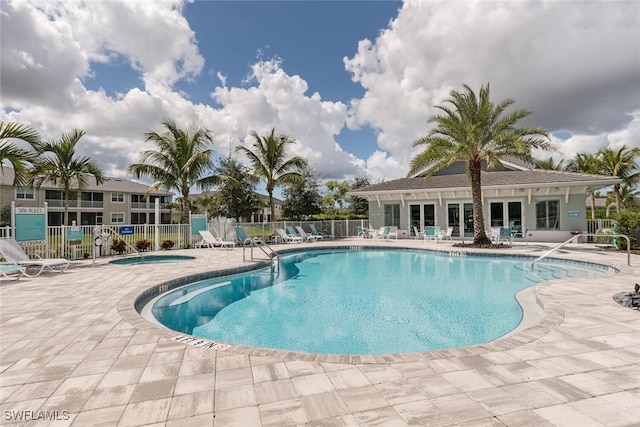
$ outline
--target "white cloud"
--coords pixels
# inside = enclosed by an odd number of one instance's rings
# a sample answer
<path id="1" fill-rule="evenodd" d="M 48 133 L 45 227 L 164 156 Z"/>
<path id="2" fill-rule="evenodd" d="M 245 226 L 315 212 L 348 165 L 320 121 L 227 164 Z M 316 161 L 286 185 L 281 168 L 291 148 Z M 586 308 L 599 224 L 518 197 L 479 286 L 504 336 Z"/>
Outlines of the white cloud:
<path id="1" fill-rule="evenodd" d="M 378 130 L 378 146 L 399 164 L 408 164 L 411 154 L 411 142 L 428 132 L 427 118 L 436 113 L 432 106 L 442 104 L 451 89 L 461 90 L 464 82 L 477 91 L 481 85 L 490 82 L 493 100 L 514 98 L 516 108 L 527 108 L 535 113 L 522 124 L 534 124 L 551 130 L 568 130 L 574 137 L 558 146 L 568 155 L 605 146 L 620 134 L 631 134 L 631 115 L 640 112 L 640 51 L 637 46 L 640 35 L 640 2 L 488 1 L 465 1 L 433 2 L 407 0 L 390 26 L 374 42 L 362 41 L 354 58 L 345 58 L 345 67 L 366 90 L 364 98 L 353 101 L 349 121 L 351 127 L 369 124 Z M 640 146 L 640 140 L 635 136 L 627 141 L 627 145 Z"/>

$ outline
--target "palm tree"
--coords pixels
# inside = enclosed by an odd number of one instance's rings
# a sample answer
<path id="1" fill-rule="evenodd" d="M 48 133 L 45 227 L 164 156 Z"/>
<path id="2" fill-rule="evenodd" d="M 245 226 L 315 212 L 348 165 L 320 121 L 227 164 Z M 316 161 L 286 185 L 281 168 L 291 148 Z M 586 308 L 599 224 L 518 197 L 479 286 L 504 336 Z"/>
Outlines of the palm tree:
<path id="1" fill-rule="evenodd" d="M 35 146 L 40 141 L 40 137 L 37 131 L 26 125 L 15 122 L 7 122 L 9 123 L 0 122 L 0 170 L 3 170 L 3 162 L 6 160 L 11 164 L 14 170 L 14 177 L 13 186 L 23 186 L 27 181 L 26 163 L 33 161 L 34 157 L 32 153 L 17 146 L 9 141 L 11 139 L 18 139 L 26 142 L 32 146 Z"/>
<path id="2" fill-rule="evenodd" d="M 127 172 L 132 174 L 137 178 L 144 176 L 152 178 L 155 182 L 149 187 L 147 194 L 158 189 L 175 190 L 181 195 L 181 223 L 188 223 L 188 217 L 190 188 L 196 186 L 204 190 L 217 183 L 220 179 L 213 175 L 206 175 L 209 171 L 213 170 L 212 149 L 207 147 L 213 142 L 208 130 L 200 125 L 192 124 L 185 129 L 180 129 L 174 121 L 166 119 L 162 124 L 167 130 L 163 133 L 149 132 L 145 133 L 145 141 L 154 143 L 158 149 L 143 151 L 140 155 L 140 163 L 131 164 L 127 168 Z"/>
<path id="3" fill-rule="evenodd" d="M 546 170 L 555 170 L 559 171 L 564 169 L 564 160 L 562 159 L 557 162 L 554 161 L 553 157 L 550 157 L 546 159 L 538 159 L 534 160 L 534 164 L 536 168 Z"/>
<path id="4" fill-rule="evenodd" d="M 92 175 L 98 185 L 102 184 L 106 178 L 99 163 L 88 157 L 77 157 L 75 149 L 80 139 L 85 135 L 84 131 L 76 129 L 62 134 L 61 140 L 39 143 L 35 145 L 38 156 L 34 162 L 34 166 L 30 171 L 29 183 L 37 188 L 47 181 L 59 186 L 62 190 L 64 202 L 64 224 L 68 226 L 69 197 L 77 191 L 86 187 L 88 183 L 87 178 Z"/>
<path id="5" fill-rule="evenodd" d="M 273 192 L 274 188 L 281 185 L 299 182 L 303 179 L 302 171 L 306 165 L 306 161 L 302 158 L 297 156 L 291 158 L 287 158 L 287 146 L 295 144 L 295 140 L 284 134 L 276 134 L 273 128 L 268 136 L 260 136 L 256 131 L 252 131 L 251 135 L 254 140 L 253 145 L 253 150 L 243 146 L 239 146 L 236 150 L 244 153 L 252 164 L 255 175 L 264 181 L 268 194 L 271 213 L 271 220 L 275 222 L 275 207 L 273 199 Z"/>
<path id="6" fill-rule="evenodd" d="M 598 158 L 592 154 L 584 153 L 578 153 L 575 159 L 568 163 L 567 170 L 574 172 L 592 174 L 600 174 L 600 163 Z M 591 207 L 591 214 L 592 220 L 596 220 L 595 203 L 595 192 L 591 191 L 590 195 Z"/>
<path id="7" fill-rule="evenodd" d="M 535 127 L 516 127 L 516 122 L 532 113 L 522 108 L 505 114 L 505 109 L 516 101 L 509 99 L 505 99 L 496 104 L 491 101 L 489 84 L 481 87 L 478 97 L 467 84 L 464 93 L 452 90 L 448 99 L 444 101 L 452 106 L 435 106 L 445 114 L 432 116 L 428 121 L 437 124 L 428 134 L 413 143 L 414 147 L 426 146 L 424 150 L 412 159 L 410 173 L 414 173 L 428 165 L 432 165 L 427 174 L 427 179 L 437 171 L 463 160 L 467 165 L 467 173 L 472 192 L 473 205 L 474 245 L 492 244 L 485 232 L 481 187 L 481 169 L 484 161 L 489 169 L 501 165 L 501 157 L 509 155 L 529 162 L 533 161 L 532 148 L 551 150 L 546 130 Z"/>
<path id="8" fill-rule="evenodd" d="M 597 155 L 601 168 L 601 173 L 620 178 L 623 183 L 630 186 L 640 181 L 640 167 L 639 163 L 640 157 L 640 147 L 629 148 L 624 145 L 617 149 L 608 148 L 599 150 Z M 620 192 L 621 183 L 614 184 L 614 191 L 616 198 L 616 212 L 620 213 L 622 206 L 622 200 Z"/>

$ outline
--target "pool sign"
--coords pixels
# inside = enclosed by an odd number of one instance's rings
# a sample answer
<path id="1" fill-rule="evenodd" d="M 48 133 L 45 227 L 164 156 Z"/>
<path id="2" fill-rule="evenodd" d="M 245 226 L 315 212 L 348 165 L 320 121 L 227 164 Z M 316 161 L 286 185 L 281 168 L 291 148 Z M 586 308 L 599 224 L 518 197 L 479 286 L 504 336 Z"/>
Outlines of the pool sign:
<path id="1" fill-rule="evenodd" d="M 193 337 L 189 336 L 179 335 L 180 336 L 173 337 L 173 341 L 190 345 L 201 348 L 211 348 L 217 350 L 224 351 L 228 349 L 231 345 L 219 343 L 203 339 Z"/>
<path id="2" fill-rule="evenodd" d="M 200 230 L 207 230 L 207 217 L 206 213 L 204 214 L 190 214 L 191 235 L 198 235 Z"/>
<path id="3" fill-rule="evenodd" d="M 119 232 L 120 235 L 132 235 L 133 233 L 133 226 L 121 226 Z"/>
<path id="4" fill-rule="evenodd" d="M 83 237 L 83 229 L 78 226 L 72 226 L 68 228 L 67 229 L 67 241 L 68 241 L 70 245 L 77 245 L 81 244 Z"/>
<path id="5" fill-rule="evenodd" d="M 569 217 L 579 217 L 579 211 L 569 211 L 568 214 Z"/>
<path id="6" fill-rule="evenodd" d="M 40 245 L 45 244 L 46 234 L 46 208 L 32 207 L 15 207 L 14 212 L 15 240 L 22 246 Z"/>

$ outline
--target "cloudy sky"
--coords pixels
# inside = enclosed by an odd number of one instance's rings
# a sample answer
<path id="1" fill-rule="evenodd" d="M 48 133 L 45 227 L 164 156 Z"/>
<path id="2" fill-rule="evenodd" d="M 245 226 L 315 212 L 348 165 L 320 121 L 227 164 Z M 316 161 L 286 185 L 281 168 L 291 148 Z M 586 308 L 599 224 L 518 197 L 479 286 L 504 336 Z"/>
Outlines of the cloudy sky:
<path id="1" fill-rule="evenodd" d="M 0 120 L 30 123 L 47 139 L 58 139 L 63 132 L 76 128 L 87 131 L 79 151 L 100 160 L 109 176 L 125 176 L 124 168 L 145 148 L 143 132 L 162 130 L 161 121 L 169 117 L 183 124 L 199 121 L 212 131 L 218 154 L 227 155 L 239 144 L 250 143 L 249 132 L 267 133 L 273 127 L 299 141 L 292 154 L 304 156 L 327 180 L 366 175 L 376 182 L 405 176 L 414 151 L 411 143 L 429 130 L 428 120 L 452 89 L 461 90 L 464 83 L 477 90 L 490 81 L 493 99 L 514 98 L 516 107 L 534 111 L 525 123 L 548 128 L 559 151 L 556 159 L 609 146 L 640 146 L 640 1 L 426 1 L 272 1 L 88 0 L 1 0 Z"/>

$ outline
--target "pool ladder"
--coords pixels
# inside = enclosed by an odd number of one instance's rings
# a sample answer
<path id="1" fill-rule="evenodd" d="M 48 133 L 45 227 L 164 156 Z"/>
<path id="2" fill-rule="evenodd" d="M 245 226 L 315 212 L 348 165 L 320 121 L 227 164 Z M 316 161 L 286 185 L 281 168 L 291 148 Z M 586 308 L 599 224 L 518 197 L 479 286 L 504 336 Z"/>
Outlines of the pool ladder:
<path id="1" fill-rule="evenodd" d="M 93 232 L 96 237 L 99 235 L 102 238 L 114 236 L 123 241 L 127 247 L 141 259 L 142 263 L 144 263 L 144 257 L 134 246 L 129 243 L 113 228 L 109 226 L 105 225 L 101 225 L 94 227 Z M 94 247 L 94 253 L 93 262 L 95 265 L 95 244 Z"/>
<path id="2" fill-rule="evenodd" d="M 246 239 L 251 243 L 249 244 L 250 250 L 250 260 L 254 260 L 253 253 L 253 248 L 255 247 L 260 249 L 269 259 L 271 263 L 271 270 L 274 271 L 279 268 L 279 262 L 274 263 L 274 258 L 278 258 L 278 253 L 271 248 L 266 242 L 260 241 L 260 243 L 256 243 L 253 239 Z M 245 252 L 247 246 L 243 244 L 243 262 L 246 262 L 246 256 Z M 265 250 L 265 247 L 269 251 Z"/>

